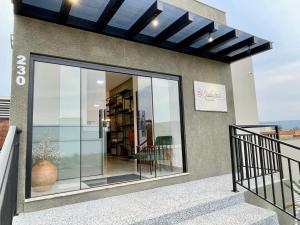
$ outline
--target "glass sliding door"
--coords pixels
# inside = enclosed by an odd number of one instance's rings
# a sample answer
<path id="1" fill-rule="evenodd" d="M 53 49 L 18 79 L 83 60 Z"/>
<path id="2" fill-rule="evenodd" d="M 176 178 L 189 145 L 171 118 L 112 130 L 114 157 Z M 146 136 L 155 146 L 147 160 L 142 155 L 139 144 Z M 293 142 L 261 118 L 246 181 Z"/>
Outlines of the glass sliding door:
<path id="1" fill-rule="evenodd" d="M 76 190 L 80 190 L 80 94 L 80 68 L 40 62 L 35 62 L 33 112 L 32 143 L 32 162 L 31 185 L 31 192 L 33 197 L 52 193 L 56 193 Z"/>
<path id="2" fill-rule="evenodd" d="M 153 116 L 152 93 L 152 82 L 151 77 L 137 77 L 137 86 L 136 99 L 137 105 L 136 103 L 137 109 L 137 130 L 138 144 L 137 148 L 138 164 L 138 169 L 141 175 L 141 179 L 146 178 L 155 177 L 154 158 L 154 149 L 152 148 L 153 144 Z"/>
<path id="3" fill-rule="evenodd" d="M 147 77 L 138 77 L 137 106 L 138 141 L 139 145 L 137 149 L 139 158 L 138 156 L 138 168 L 141 174 L 141 178 L 146 178 L 162 176 L 183 172 L 183 167 L 181 125 L 179 89 L 179 80 L 172 80 Z"/>
<path id="4" fill-rule="evenodd" d="M 81 69 L 81 170 L 82 188 L 89 188 L 93 184 L 89 181 L 103 176 L 105 172 L 105 162 L 104 158 L 106 154 L 106 134 L 104 124 L 106 93 L 106 72 L 86 69 Z"/>
<path id="5" fill-rule="evenodd" d="M 179 86 L 179 81 L 176 77 L 167 79 L 104 71 L 94 65 L 92 70 L 86 64 L 64 61 L 69 65 L 59 65 L 57 59 L 53 64 L 49 58 L 49 62 L 34 61 L 33 105 L 32 130 L 29 134 L 32 139 L 30 152 L 31 156 L 31 173 L 28 177 L 31 183 L 29 196 L 34 197 L 64 192 L 80 190 L 98 186 L 163 176 L 183 172 L 183 158 Z"/>
<path id="6" fill-rule="evenodd" d="M 103 176 L 105 172 L 106 138 L 105 126 L 103 127 L 104 121 L 106 94 L 106 72 L 96 70 L 82 69 L 78 67 L 74 67 L 40 62 L 35 62 L 34 94 L 32 140 L 32 162 L 31 185 L 31 197 L 90 188 L 90 184 L 85 180 L 91 180 L 94 176 L 98 177 Z"/>
<path id="7" fill-rule="evenodd" d="M 154 120 L 154 142 L 158 149 L 158 155 L 157 162 L 159 169 L 160 175 L 166 175 L 174 173 L 179 173 L 183 172 L 182 144 L 181 127 L 180 107 L 179 96 L 179 86 L 178 81 L 174 80 L 161 79 L 157 78 L 152 78 L 153 92 L 153 98 Z"/>
<path id="8" fill-rule="evenodd" d="M 137 125 L 138 131 L 138 144 L 139 146 L 143 145 L 147 145 L 152 146 L 153 144 L 153 116 L 152 95 L 152 89 L 151 78 L 147 77 L 138 77 L 137 80 L 137 95 L 136 93 L 137 99 L 137 111 L 138 127 Z"/>

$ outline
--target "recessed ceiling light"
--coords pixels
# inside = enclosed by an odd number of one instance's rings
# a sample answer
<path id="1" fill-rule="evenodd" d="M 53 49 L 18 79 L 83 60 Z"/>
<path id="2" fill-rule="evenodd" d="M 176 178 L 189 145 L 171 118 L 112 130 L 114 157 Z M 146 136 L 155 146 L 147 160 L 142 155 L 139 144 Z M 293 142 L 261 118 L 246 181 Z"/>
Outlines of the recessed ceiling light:
<path id="1" fill-rule="evenodd" d="M 153 27 L 157 27 L 159 24 L 159 23 L 158 19 L 154 19 L 154 21 L 153 19 L 151 23 Z"/>
<path id="2" fill-rule="evenodd" d="M 97 80 L 96 83 L 99 84 L 103 84 L 105 82 L 102 80 Z"/>
<path id="3" fill-rule="evenodd" d="M 71 3 L 73 5 L 78 5 L 80 0 L 68 0 L 70 4 Z"/>
<path id="4" fill-rule="evenodd" d="M 214 40 L 211 34 L 212 33 L 209 33 L 208 40 L 208 42 L 212 42 Z"/>
<path id="5" fill-rule="evenodd" d="M 99 108 L 101 106 L 98 104 L 94 104 L 95 109 L 96 108 Z"/>
<path id="6" fill-rule="evenodd" d="M 71 3 L 73 5 L 77 5 L 79 2 L 79 0 L 68 0 L 70 4 Z"/>

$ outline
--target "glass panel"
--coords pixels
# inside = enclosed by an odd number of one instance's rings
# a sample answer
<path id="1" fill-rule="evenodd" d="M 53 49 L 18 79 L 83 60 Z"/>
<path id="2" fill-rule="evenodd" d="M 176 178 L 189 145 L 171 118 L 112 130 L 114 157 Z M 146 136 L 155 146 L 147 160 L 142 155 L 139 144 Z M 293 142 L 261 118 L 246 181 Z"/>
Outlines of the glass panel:
<path id="1" fill-rule="evenodd" d="M 234 39 L 223 44 L 211 50 L 211 52 L 216 53 L 225 49 L 233 45 L 245 40 L 246 39 L 250 37 L 251 37 L 251 35 L 241 32 L 239 32 L 238 38 Z"/>
<path id="2" fill-rule="evenodd" d="M 103 123 L 105 106 L 106 86 L 105 88 L 106 81 L 106 77 L 105 72 L 93 70 L 83 69 L 81 71 L 81 143 L 81 162 L 82 188 L 86 188 L 90 187 L 84 182 L 87 180 L 98 178 L 104 174 L 104 155 L 106 152 L 106 144 L 104 140 L 106 140 L 106 135 L 104 131 Z"/>
<path id="3" fill-rule="evenodd" d="M 157 158 L 157 176 L 161 176 L 170 174 L 175 173 L 179 173 L 183 172 L 182 155 L 181 129 L 180 112 L 178 81 L 154 78 L 152 79 L 153 91 L 153 98 L 154 120 L 154 133 L 155 145 L 157 149 L 156 160 Z"/>
<path id="4" fill-rule="evenodd" d="M 79 1 L 79 3 L 72 6 L 70 13 L 70 15 L 76 17 L 91 21 L 96 22 L 102 13 L 109 1 L 110 0 L 90 0 L 86 1 Z"/>
<path id="5" fill-rule="evenodd" d="M 176 43 L 178 43 L 189 36 L 193 34 L 199 30 L 203 27 L 207 25 L 213 21 L 211 21 L 205 18 L 198 16 L 194 14 L 190 13 L 192 15 L 193 21 L 192 23 L 185 27 L 181 30 L 168 39 L 168 41 Z"/>
<path id="6" fill-rule="evenodd" d="M 237 49 L 239 50 L 233 52 L 227 55 L 230 57 L 237 55 L 246 51 L 250 51 L 249 50 L 249 47 L 243 47 L 245 48 Z M 255 48 L 259 46 L 268 42 L 269 41 L 266 41 L 262 39 L 256 38 L 256 44 L 252 45 L 250 48 L 251 49 Z"/>
<path id="7" fill-rule="evenodd" d="M 156 18 L 156 21 L 159 23 L 157 24 L 159 25 L 155 26 L 151 23 L 147 26 L 140 32 L 141 34 L 153 37 L 155 37 L 179 18 L 185 13 L 185 11 L 176 7 L 164 3 L 163 6 L 163 12 L 159 14 Z"/>
<path id="8" fill-rule="evenodd" d="M 31 193 L 33 197 L 83 189 L 104 185 L 148 178 L 182 172 L 182 157 L 180 111 L 179 104 L 178 81 L 100 71 L 40 62 L 35 62 L 32 144 L 32 185 Z"/>
<path id="9" fill-rule="evenodd" d="M 134 0 L 126 0 L 122 5 L 120 8 L 109 23 L 108 25 L 116 27 L 127 30 L 137 21 L 137 19 L 141 17 L 146 11 L 155 1 L 156 0 L 138 0 L 140 1 Z"/>
<path id="10" fill-rule="evenodd" d="M 211 35 L 213 39 L 220 38 L 218 37 L 222 36 L 227 33 L 233 30 L 232 29 L 232 28 L 224 26 L 225 25 L 219 25 L 218 28 L 219 29 L 211 34 Z M 200 40 L 192 44 L 191 47 L 195 48 L 199 48 L 208 43 L 208 36 L 207 34 L 207 38 L 200 39 Z"/>
<path id="11" fill-rule="evenodd" d="M 32 146 L 32 197 L 37 196 L 81 189 L 80 188 L 80 128 L 80 70 L 79 68 L 39 62 L 35 62 L 35 69 L 34 92 L 33 121 Z"/>
<path id="12" fill-rule="evenodd" d="M 143 178 L 147 178 L 155 176 L 155 174 L 151 165 L 153 161 L 154 157 L 154 150 L 150 147 L 154 145 L 153 138 L 153 116 L 152 93 L 152 83 L 151 78 L 147 77 L 137 77 L 137 124 L 138 140 L 138 144 L 139 148 L 137 150 L 140 161 L 138 170 L 139 169 L 142 174 Z"/>
<path id="13" fill-rule="evenodd" d="M 151 78 L 145 77 L 138 77 L 138 83 L 137 98 L 138 126 L 138 144 L 140 145 L 145 143 L 150 146 L 153 145 L 153 137 L 152 133 L 153 119 L 152 97 L 152 93 Z"/>
<path id="14" fill-rule="evenodd" d="M 57 12 L 59 11 L 62 3 L 62 0 L 23 0 L 22 3 L 38 7 L 49 10 Z"/>

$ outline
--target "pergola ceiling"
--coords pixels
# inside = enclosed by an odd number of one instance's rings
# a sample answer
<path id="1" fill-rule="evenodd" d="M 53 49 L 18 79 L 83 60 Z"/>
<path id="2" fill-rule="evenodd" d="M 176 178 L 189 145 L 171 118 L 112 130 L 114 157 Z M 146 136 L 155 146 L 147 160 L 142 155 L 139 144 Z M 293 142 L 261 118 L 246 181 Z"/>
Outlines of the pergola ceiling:
<path id="1" fill-rule="evenodd" d="M 91 31 L 107 35 L 143 43 L 184 53 L 227 63 L 233 62 L 267 50 L 271 49 L 271 44 L 270 42 L 233 28 L 220 24 L 208 19 L 166 3 L 154 0 L 13 0 L 16 14 L 32 17 L 69 26 Z"/>

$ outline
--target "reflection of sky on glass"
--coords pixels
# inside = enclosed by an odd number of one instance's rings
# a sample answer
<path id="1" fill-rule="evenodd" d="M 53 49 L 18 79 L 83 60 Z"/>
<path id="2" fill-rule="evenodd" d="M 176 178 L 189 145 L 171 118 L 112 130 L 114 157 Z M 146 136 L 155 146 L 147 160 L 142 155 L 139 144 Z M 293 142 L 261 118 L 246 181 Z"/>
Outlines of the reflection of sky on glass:
<path id="1" fill-rule="evenodd" d="M 70 15 L 95 22 L 96 22 L 102 13 L 109 1 L 110 0 L 92 0 L 84 1 L 80 0 L 78 4 L 73 5 L 70 12 Z"/>
<path id="2" fill-rule="evenodd" d="M 23 0 L 22 2 L 26 4 L 31 5 L 37 7 L 44 8 L 53 11 L 58 12 L 60 9 L 62 2 L 62 0 Z"/>
<path id="3" fill-rule="evenodd" d="M 137 78 L 138 84 L 138 108 L 140 112 L 140 114 L 143 110 L 145 113 L 146 120 L 151 120 L 152 122 L 152 111 L 151 84 L 151 78 L 147 77 L 139 77 Z"/>
<path id="4" fill-rule="evenodd" d="M 177 81 L 154 78 L 153 78 L 152 82 L 153 86 L 153 93 L 154 119 L 156 123 L 161 122 L 179 121 L 179 102 L 178 87 L 178 83 Z"/>
<path id="5" fill-rule="evenodd" d="M 153 82 L 153 95 L 154 113 L 155 123 L 164 122 L 169 122 L 170 120 L 170 96 L 169 89 L 168 80 L 160 79 L 155 79 L 154 77 Z"/>
<path id="6" fill-rule="evenodd" d="M 143 15 L 148 8 L 156 1 L 154 0 L 126 0 L 122 5 L 117 12 L 113 17 L 109 23 L 108 25 L 111 26 L 117 27 L 123 29 L 128 29 L 136 22 L 139 17 Z"/>
<path id="7" fill-rule="evenodd" d="M 75 125 L 80 123 L 80 68 L 74 67 L 64 66 L 60 66 L 60 73 L 59 100 L 58 98 L 60 107 L 59 109 L 60 121 L 60 125 L 69 124 Z"/>
<path id="8" fill-rule="evenodd" d="M 172 6 L 168 4 L 164 4 L 164 8 L 163 12 L 159 14 L 156 18 L 159 23 L 159 26 L 156 27 L 151 24 L 151 23 L 144 28 L 140 33 L 146 35 L 154 37 L 156 36 L 165 29 L 169 26 L 181 16 L 185 13 L 185 11 L 179 8 Z"/>

